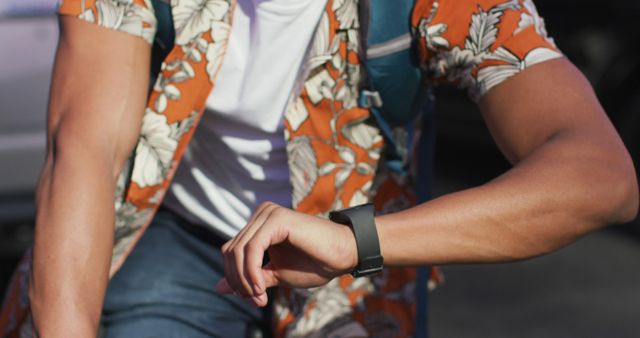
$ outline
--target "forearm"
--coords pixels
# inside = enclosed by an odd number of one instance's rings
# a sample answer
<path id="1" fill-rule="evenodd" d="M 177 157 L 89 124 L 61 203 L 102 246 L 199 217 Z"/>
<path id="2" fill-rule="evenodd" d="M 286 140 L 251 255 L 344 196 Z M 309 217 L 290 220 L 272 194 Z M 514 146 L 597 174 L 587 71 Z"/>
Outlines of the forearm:
<path id="1" fill-rule="evenodd" d="M 42 337 L 90 337 L 96 335 L 104 295 L 108 279 L 108 274 L 113 238 L 113 200 L 114 188 L 112 171 L 108 163 L 86 149 L 87 154 L 74 150 L 74 158 L 66 158 L 62 155 L 54 161 L 49 161 L 45 167 L 38 187 L 36 230 L 33 265 L 33 272 L 30 283 L 30 297 L 35 327 Z"/>
<path id="2" fill-rule="evenodd" d="M 114 198 L 116 178 L 137 143 L 148 91 L 150 47 L 143 39 L 100 27 L 69 16 L 62 16 L 60 36 L 52 77 L 48 121 L 48 156 L 38 187 L 35 246 L 30 287 L 30 298 L 35 326 L 43 337 L 95 337 L 109 272 L 114 232 Z"/>
<path id="3" fill-rule="evenodd" d="M 618 147 L 611 147 L 568 133 L 558 135 L 547 142 L 505 174 L 482 186 L 444 196 L 405 211 L 376 218 L 382 253 L 388 265 L 496 262 L 522 259 L 550 252 L 563 246 L 592 230 L 604 225 L 619 222 L 632 217 L 637 207 L 637 190 L 633 174 L 609 169 L 630 167 L 628 156 L 619 155 Z"/>

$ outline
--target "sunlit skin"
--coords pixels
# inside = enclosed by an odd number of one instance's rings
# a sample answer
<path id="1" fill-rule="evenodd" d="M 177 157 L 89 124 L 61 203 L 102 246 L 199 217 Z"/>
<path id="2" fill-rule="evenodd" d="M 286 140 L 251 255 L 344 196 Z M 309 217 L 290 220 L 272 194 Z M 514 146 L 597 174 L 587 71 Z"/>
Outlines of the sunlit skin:
<path id="1" fill-rule="evenodd" d="M 638 210 L 638 190 L 632 161 L 585 79 L 567 59 L 558 59 L 533 66 L 492 89 L 480 102 L 484 118 L 501 150 L 514 165 L 513 169 L 482 186 L 448 195 L 405 211 L 376 218 L 382 253 L 388 266 L 401 265 L 497 262 L 523 259 L 551 252 L 602 226 L 632 219 Z M 48 154 L 38 187 L 36 233 L 30 295 L 34 323 L 41 337 L 90 337 L 96 334 L 108 278 L 114 230 L 113 200 L 116 177 L 136 143 L 146 102 L 150 48 L 142 39 L 106 29 L 68 17 L 61 17 L 61 38 L 55 62 L 49 112 Z M 266 288 L 283 284 L 304 287 L 320 285 L 351 270 L 357 263 L 354 236 L 348 227 L 268 203 L 261 206 L 244 229 L 223 247 L 226 277 L 216 288 L 223 292 L 234 292 L 263 307 L 267 301 Z M 266 249 L 272 262 L 264 267 L 260 266 Z"/>
<path id="2" fill-rule="evenodd" d="M 634 218 L 638 210 L 638 189 L 633 165 L 628 153 L 583 75 L 566 59 L 556 59 L 533 66 L 507 80 L 489 92 L 479 103 L 483 117 L 500 149 L 513 165 L 511 170 L 481 186 L 447 195 L 401 212 L 376 217 L 381 249 L 387 267 L 426 264 L 475 263 L 505 262 L 529 258 L 552 252 L 605 225 L 628 221 Z M 258 306 L 267 304 L 266 288 L 282 284 L 299 287 L 319 286 L 340 275 L 352 270 L 357 265 L 357 251 L 354 236 L 350 229 L 321 218 L 308 216 L 274 205 L 263 205 L 245 228 L 233 239 L 224 245 L 226 276 L 217 286 L 218 291 L 226 293 L 234 292 L 250 299 Z M 264 250 L 269 250 L 271 264 L 261 267 Z"/>
<path id="3" fill-rule="evenodd" d="M 48 151 L 37 189 L 37 211 L 33 266 L 30 284 L 30 298 L 34 322 L 42 337 L 95 337 L 108 278 L 114 231 L 114 196 L 116 177 L 137 141 L 146 100 L 149 74 L 150 46 L 143 40 L 129 35 L 108 30 L 72 17 L 61 16 L 61 34 L 55 61 L 50 97 L 48 121 Z"/>

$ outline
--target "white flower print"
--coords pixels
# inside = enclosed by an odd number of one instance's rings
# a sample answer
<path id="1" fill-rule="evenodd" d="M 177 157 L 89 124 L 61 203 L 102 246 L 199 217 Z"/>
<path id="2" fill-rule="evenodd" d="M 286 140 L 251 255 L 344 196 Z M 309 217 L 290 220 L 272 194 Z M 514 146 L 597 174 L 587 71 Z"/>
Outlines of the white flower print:
<path id="1" fill-rule="evenodd" d="M 202 62 L 202 54 L 206 53 L 208 45 L 208 43 L 205 39 L 200 37 L 193 40 L 181 46 L 188 59 L 195 62 Z"/>
<path id="2" fill-rule="evenodd" d="M 161 68 L 162 72 L 160 72 L 154 86 L 154 91 L 159 93 L 154 103 L 155 110 L 159 113 L 163 113 L 166 109 L 168 104 L 168 100 L 180 100 L 181 96 L 181 92 L 179 88 L 172 83 L 180 83 L 195 77 L 195 72 L 190 63 L 184 60 L 178 59 L 167 63 L 162 63 Z"/>
<path id="3" fill-rule="evenodd" d="M 370 200 L 369 196 L 373 185 L 373 181 L 370 181 L 367 183 L 358 190 L 356 191 L 352 197 L 349 202 L 349 207 L 360 205 L 369 202 Z M 373 289 L 372 284 L 368 286 L 372 289 L 369 291 L 373 291 Z"/>
<path id="4" fill-rule="evenodd" d="M 375 169 L 371 164 L 364 162 L 358 162 L 355 168 L 356 172 L 361 175 L 370 175 L 374 174 Z"/>
<path id="5" fill-rule="evenodd" d="M 133 156 L 130 156 L 125 163 L 122 170 L 119 175 L 116 182 L 116 186 L 114 196 L 114 203 L 116 211 L 124 203 L 126 192 L 127 184 L 129 180 L 130 176 L 131 167 Z"/>
<path id="6" fill-rule="evenodd" d="M 306 66 L 306 71 L 309 71 L 331 60 L 332 56 L 339 47 L 339 40 L 334 39 L 334 42 L 330 44 L 329 37 L 329 17 L 325 12 L 320 20 L 318 27 L 316 30 L 310 50 L 308 60 Z"/>
<path id="7" fill-rule="evenodd" d="M 306 81 L 304 85 L 310 100 L 316 106 L 321 100 L 326 99 L 333 99 L 333 89 L 336 83 L 327 70 L 323 70 L 316 74 L 310 79 Z"/>
<path id="8" fill-rule="evenodd" d="M 314 301 L 315 306 L 302 316 L 296 316 L 296 320 L 290 327 L 287 333 L 288 337 L 311 337 L 315 338 L 328 337 L 328 332 L 336 329 L 336 325 L 332 325 L 334 321 L 339 321 L 343 322 L 352 310 L 349 298 L 343 289 L 339 286 L 339 279 L 336 278 L 323 287 L 308 290 L 311 294 L 304 298 Z M 340 323 L 339 327 L 347 325 L 349 323 Z"/>
<path id="9" fill-rule="evenodd" d="M 374 146 L 372 145 L 382 142 L 383 139 L 378 128 L 372 126 L 365 123 L 364 120 L 357 120 L 352 123 L 346 124 L 341 128 L 341 132 L 351 143 L 355 144 L 364 149 L 370 149 Z"/>
<path id="10" fill-rule="evenodd" d="M 471 70 L 476 66 L 482 62 L 482 55 L 475 55 L 472 50 L 462 49 L 457 46 L 448 51 L 444 51 L 439 53 L 430 60 L 428 67 L 433 77 L 440 78 L 444 77 L 450 82 L 454 82 L 459 81 L 460 87 L 465 87 L 473 83 L 473 78 L 471 75 Z"/>
<path id="11" fill-rule="evenodd" d="M 335 13 L 337 19 L 340 24 L 339 28 L 342 29 L 354 28 L 358 28 L 358 8 L 357 1 L 353 0 L 334 0 L 333 2 L 332 9 Z"/>
<path id="12" fill-rule="evenodd" d="M 92 10 L 90 9 L 85 9 L 78 17 L 78 18 L 88 22 L 93 23 L 95 22 L 95 17 Z"/>
<path id="13" fill-rule="evenodd" d="M 176 43 L 183 45 L 189 42 L 204 32 L 211 30 L 213 22 L 221 21 L 229 11 L 230 4 L 228 0 L 172 0 L 173 14 L 176 33 Z"/>
<path id="14" fill-rule="evenodd" d="M 441 36 L 448 28 L 448 25 L 444 23 L 440 23 L 432 25 L 431 24 L 436 14 L 439 7 L 439 2 L 435 1 L 432 5 L 429 16 L 421 20 L 418 26 L 420 36 L 425 38 L 425 41 L 427 48 L 433 51 L 437 50 L 439 48 L 449 48 L 450 43 L 446 39 Z"/>
<path id="15" fill-rule="evenodd" d="M 432 25 L 429 25 L 427 20 L 423 19 L 419 27 L 421 36 L 425 37 L 426 46 L 429 50 L 434 51 L 441 49 L 447 49 L 450 45 L 448 41 L 441 35 L 448 29 L 448 25 L 444 23 L 440 23 Z"/>
<path id="16" fill-rule="evenodd" d="M 179 100 L 181 96 L 180 90 L 174 85 L 170 83 L 170 79 L 166 77 L 161 73 L 158 76 L 158 77 L 154 86 L 154 91 L 159 92 L 159 94 L 155 100 L 154 107 L 158 113 L 163 113 L 167 107 L 168 103 L 168 100 Z"/>
<path id="17" fill-rule="evenodd" d="M 211 31 L 213 42 L 207 46 L 206 53 L 207 64 L 206 69 L 208 75 L 211 83 L 213 83 L 216 75 L 221 65 L 224 53 L 226 49 L 226 44 L 231 28 L 229 24 L 222 22 L 213 22 Z"/>
<path id="18" fill-rule="evenodd" d="M 131 0 L 96 0 L 95 5 L 95 10 L 98 16 L 97 22 L 100 26 L 121 31 L 144 38 L 148 43 L 152 43 L 156 28 L 156 19 L 153 10 L 152 4 L 147 0 L 145 0 L 146 7 L 136 4 Z M 79 15 L 80 19 L 90 22 L 96 22 L 96 18 L 92 9 L 87 9 Z"/>
<path id="19" fill-rule="evenodd" d="M 342 70 L 345 64 L 345 60 L 343 58 L 339 53 L 336 53 L 332 55 L 331 60 L 331 64 L 334 68 L 338 70 Z M 339 36 L 344 36 L 344 34 L 337 34 L 335 38 L 334 37 L 334 41 L 338 40 L 339 41 L 340 40 Z M 337 43 L 339 46 L 339 42 Z"/>
<path id="20" fill-rule="evenodd" d="M 126 237 L 130 236 L 132 232 L 136 231 L 144 225 L 152 211 L 151 209 L 142 209 L 140 210 L 130 202 L 125 202 L 116 211 L 116 215 L 115 230 L 116 228 L 115 240 L 118 241 Z"/>
<path id="21" fill-rule="evenodd" d="M 311 146 L 309 138 L 305 137 L 298 137 L 289 141 L 286 146 L 290 171 L 290 178 L 292 186 L 292 204 L 294 208 L 310 193 L 317 180 L 317 174 L 316 154 Z"/>
<path id="22" fill-rule="evenodd" d="M 357 94 L 358 96 L 357 90 L 358 88 L 347 83 L 342 85 L 337 91 L 335 98 L 337 100 L 342 101 L 344 109 L 350 109 L 357 106 Z"/>
<path id="23" fill-rule="evenodd" d="M 114 29 L 118 29 L 122 23 L 125 13 L 126 6 L 119 6 L 115 1 L 110 1 L 96 0 L 95 4 L 98 17 L 98 24 L 101 26 Z"/>
<path id="24" fill-rule="evenodd" d="M 131 247 L 135 238 L 135 233 L 137 232 L 150 221 L 154 213 L 154 209 L 150 208 L 139 209 L 134 205 L 128 202 L 116 211 L 115 243 L 113 247 L 112 256 L 112 262 L 118 261 L 123 254 Z"/>
<path id="25" fill-rule="evenodd" d="M 425 37 L 425 43 L 430 50 L 441 50 L 428 61 L 427 68 L 432 78 L 443 78 L 452 83 L 456 83 L 459 87 L 468 89 L 472 97 L 477 97 L 482 90 L 478 88 L 476 80 L 472 74 L 473 69 L 481 64 L 491 53 L 490 49 L 496 41 L 498 30 L 497 26 L 505 10 L 519 10 L 521 7 L 518 0 L 509 0 L 495 6 L 486 11 L 479 7 L 477 13 L 473 14 L 469 30 L 469 34 L 465 41 L 463 49 L 458 46 L 448 49 L 449 42 L 440 36 L 448 27 L 435 25 L 425 28 L 421 28 L 421 35 Z M 434 18 L 433 12 L 423 25 L 428 25 Z"/>
<path id="26" fill-rule="evenodd" d="M 318 173 L 321 176 L 325 176 L 333 172 L 337 167 L 336 163 L 335 162 L 327 161 L 319 168 Z"/>
<path id="27" fill-rule="evenodd" d="M 532 65 L 555 58 L 561 57 L 562 54 L 554 50 L 548 48 L 540 47 L 532 50 L 521 60 L 515 55 L 505 48 L 499 47 L 497 50 L 486 58 L 488 59 L 501 61 L 507 64 L 494 65 L 481 68 L 477 73 L 478 91 L 477 96 L 479 97 L 483 95 L 496 85 L 510 77 Z"/>
<path id="28" fill-rule="evenodd" d="M 495 43 L 498 30 L 497 25 L 500 21 L 500 17 L 503 15 L 505 10 L 510 9 L 518 10 L 520 7 L 517 0 L 513 0 L 497 5 L 493 7 L 486 12 L 480 8 L 478 12 L 472 16 L 472 21 L 469 30 L 469 35 L 465 41 L 465 48 L 470 50 L 477 55 L 488 52 L 489 48 Z"/>
<path id="29" fill-rule="evenodd" d="M 527 12 L 522 12 L 518 26 L 518 28 L 513 32 L 513 36 L 519 33 L 528 27 L 533 25 L 534 28 L 537 34 L 545 38 L 550 43 L 555 46 L 553 39 L 548 37 L 548 34 L 546 30 L 545 23 L 543 19 L 539 14 L 535 5 L 531 0 L 524 0 L 523 2 L 525 9 L 526 7 Z"/>
<path id="30" fill-rule="evenodd" d="M 157 26 L 156 18 L 153 11 L 153 7 L 149 0 L 145 0 L 146 7 L 136 5 L 128 6 L 124 16 L 119 30 L 144 38 L 149 44 L 153 43 L 153 39 L 156 31 L 156 24 Z M 120 2 L 131 3 L 132 0 L 120 0 Z M 145 27 L 144 23 L 148 23 L 148 27 Z"/>
<path id="31" fill-rule="evenodd" d="M 166 65 L 164 69 L 174 73 L 169 76 L 169 80 L 174 83 L 179 83 L 195 77 L 195 72 L 193 68 L 189 62 L 182 60 L 178 59 L 173 61 Z"/>
<path id="32" fill-rule="evenodd" d="M 361 190 L 357 190 L 353 195 L 349 202 L 350 207 L 351 206 L 355 206 L 363 204 L 368 202 L 368 197 Z"/>
<path id="33" fill-rule="evenodd" d="M 141 131 L 140 139 L 135 152 L 135 163 L 132 174 L 132 181 L 142 188 L 159 184 L 164 180 L 167 172 L 171 166 L 174 153 L 177 147 L 177 141 L 171 137 L 171 129 L 167 122 L 166 117 L 151 110 L 147 109 L 144 115 Z"/>
<path id="34" fill-rule="evenodd" d="M 350 109 L 356 107 L 358 103 L 359 86 L 358 86 L 360 79 L 360 72 L 361 68 L 359 66 L 348 63 L 345 62 L 347 75 L 349 74 L 346 79 L 346 82 L 341 85 L 337 91 L 335 95 L 335 99 L 341 101 L 343 105 L 343 109 Z"/>
<path id="35" fill-rule="evenodd" d="M 286 111 L 285 117 L 290 126 L 293 131 L 297 131 L 300 126 L 306 121 L 309 115 L 307 108 L 302 99 L 298 97 L 295 99 L 295 103 Z"/>
<path id="36" fill-rule="evenodd" d="M 353 171 L 356 165 L 355 164 L 356 159 L 355 154 L 351 148 L 345 147 L 338 147 L 338 154 L 340 158 L 343 162 L 339 166 L 339 170 L 336 175 L 335 180 L 335 187 L 339 189 L 343 186 L 346 181 Z"/>
<path id="37" fill-rule="evenodd" d="M 178 141 L 182 138 L 182 136 L 192 129 L 198 116 L 198 111 L 194 110 L 189 116 L 182 120 L 174 123 L 170 125 L 171 131 L 170 137 Z"/>

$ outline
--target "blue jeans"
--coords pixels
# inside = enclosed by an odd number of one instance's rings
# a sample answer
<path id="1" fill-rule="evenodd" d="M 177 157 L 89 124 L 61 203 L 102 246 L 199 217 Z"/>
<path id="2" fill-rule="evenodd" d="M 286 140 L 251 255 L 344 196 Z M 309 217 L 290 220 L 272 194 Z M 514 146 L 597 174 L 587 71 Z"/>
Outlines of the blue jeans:
<path id="1" fill-rule="evenodd" d="M 239 297 L 215 293 L 214 286 L 224 273 L 223 260 L 219 248 L 223 241 L 208 230 L 191 224 L 167 210 L 160 210 L 122 267 L 110 282 L 104 304 L 102 322 L 104 338 L 170 338 L 249 337 L 264 336 L 269 331 L 268 314 Z"/>

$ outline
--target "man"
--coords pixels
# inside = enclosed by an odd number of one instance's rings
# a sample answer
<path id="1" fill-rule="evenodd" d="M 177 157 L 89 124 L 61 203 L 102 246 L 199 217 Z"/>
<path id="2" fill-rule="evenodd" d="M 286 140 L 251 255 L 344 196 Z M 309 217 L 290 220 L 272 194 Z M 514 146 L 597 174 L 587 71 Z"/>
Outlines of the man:
<path id="1" fill-rule="evenodd" d="M 266 288 L 282 284 L 303 287 L 322 285 L 360 265 L 351 228 L 314 216 L 361 204 L 388 189 L 392 174 L 380 172 L 373 181 L 385 141 L 369 122 L 369 111 L 358 106 L 362 71 L 358 1 L 267 0 L 263 1 L 177 0 L 170 3 L 176 44 L 165 58 L 152 91 L 147 95 L 150 48 L 155 32 L 155 19 L 150 2 L 141 0 L 62 1 L 61 38 L 55 65 L 49 115 L 49 152 L 39 185 L 37 226 L 30 286 L 30 305 L 34 325 L 42 337 L 95 336 L 101 316 L 106 337 L 202 337 L 243 335 L 249 326 L 265 319 L 250 303 L 214 293 L 213 285 L 225 275 L 218 290 L 239 293 L 258 307 L 267 304 Z M 450 195 L 375 219 L 381 252 L 388 266 L 466 262 L 494 262 L 521 259 L 550 252 L 603 225 L 633 219 L 638 207 L 638 186 L 629 156 L 584 78 L 555 48 L 531 2 L 499 0 L 474 2 L 417 0 L 409 16 L 420 65 L 428 83 L 450 81 L 468 89 L 477 100 L 497 143 L 515 168 L 483 186 Z M 277 334 L 295 336 L 413 335 L 412 270 L 398 269 L 379 278 L 334 279 L 328 287 L 305 292 L 283 291 L 276 306 Z M 10 304 L 3 313 L 3 327 L 17 328 L 8 318 L 11 309 L 24 309 Z M 269 250 L 270 262 L 262 269 L 264 250 Z M 240 232 L 224 246 L 222 257 L 217 245 Z M 167 191 L 164 209 L 155 213 Z M 110 205 L 116 193 L 116 216 Z M 287 157 L 289 170 L 281 170 Z"/>

